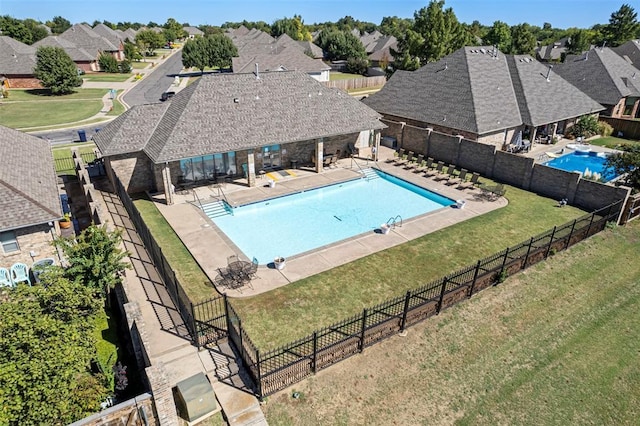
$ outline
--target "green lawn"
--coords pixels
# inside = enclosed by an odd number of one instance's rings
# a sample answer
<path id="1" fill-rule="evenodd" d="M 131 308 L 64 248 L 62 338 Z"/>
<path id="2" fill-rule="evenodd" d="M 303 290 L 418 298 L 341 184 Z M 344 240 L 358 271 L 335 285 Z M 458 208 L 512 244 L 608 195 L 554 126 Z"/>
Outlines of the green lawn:
<path id="1" fill-rule="evenodd" d="M 354 74 L 338 72 L 332 72 L 334 71 L 330 72 L 330 81 L 339 80 L 362 78 L 363 76 L 358 74 Z"/>
<path id="2" fill-rule="evenodd" d="M 124 105 L 116 98 L 124 91 L 122 90 L 117 90 L 117 95 L 115 99 L 112 100 L 113 104 L 113 109 L 107 113 L 107 115 L 112 116 L 118 116 L 122 114 L 125 110 L 125 109 Z"/>
<path id="3" fill-rule="evenodd" d="M 591 140 L 589 140 L 589 144 L 595 145 L 602 146 L 613 149 L 620 149 L 624 146 L 632 145 L 636 145 L 640 144 L 640 142 L 632 140 L 614 137 L 613 135 L 608 137 L 603 137 Z"/>
<path id="4" fill-rule="evenodd" d="M 266 350 L 303 336 L 317 329 L 358 313 L 364 309 L 436 279 L 487 256 L 582 215 L 582 211 L 571 207 L 558 209 L 555 201 L 509 186 L 506 195 L 509 200 L 508 206 L 436 232 L 396 247 L 379 252 L 350 263 L 251 298 L 233 299 L 232 304 L 237 309 L 250 336 L 261 350 Z M 191 276 L 183 281 L 187 292 L 195 302 L 212 296 L 212 289 L 204 285 L 205 276 L 157 210 L 149 201 L 137 200 L 136 204 L 155 235 L 159 235 L 160 244 L 179 276 Z"/>
<path id="5" fill-rule="evenodd" d="M 129 79 L 133 75 L 130 73 L 123 74 L 121 73 L 105 73 L 99 72 L 101 73 L 96 73 L 86 74 L 82 76 L 83 79 L 88 81 L 105 82 L 123 82 Z"/>
<path id="6" fill-rule="evenodd" d="M 640 220 L 623 227 L 605 231 L 505 281 L 408 330 L 407 337 L 393 337 L 290 388 L 269 398 L 263 408 L 270 425 L 414 424 L 503 425 L 636 425 L 640 416 L 640 338 L 640 262 L 636 261 L 640 248 Z M 290 397 L 294 389 L 300 393 L 300 399 Z"/>
<path id="7" fill-rule="evenodd" d="M 78 143 L 74 144 L 69 144 L 62 146 L 56 146 L 52 151 L 57 175 L 70 174 L 75 174 L 74 164 L 72 158 L 71 147 L 77 148 L 80 154 L 87 153 L 94 154 L 96 146 L 93 142 L 88 142 L 82 144 Z"/>
<path id="8" fill-rule="evenodd" d="M 138 70 L 147 68 L 151 64 L 148 62 L 132 62 L 131 65 L 133 69 Z"/>
<path id="9" fill-rule="evenodd" d="M 12 128 L 28 128 L 44 126 L 49 126 L 66 123 L 70 123 L 86 119 L 98 113 L 102 108 L 101 98 L 107 93 L 107 89 L 77 89 L 75 93 L 59 96 L 48 95 L 48 91 L 42 90 L 18 90 L 12 89 L 9 96 L 0 106 L 0 124 Z"/>

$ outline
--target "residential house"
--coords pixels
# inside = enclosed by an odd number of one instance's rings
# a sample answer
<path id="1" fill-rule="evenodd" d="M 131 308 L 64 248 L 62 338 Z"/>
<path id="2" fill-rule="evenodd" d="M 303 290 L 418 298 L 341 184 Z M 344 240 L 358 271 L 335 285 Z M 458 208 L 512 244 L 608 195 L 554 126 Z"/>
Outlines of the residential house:
<path id="1" fill-rule="evenodd" d="M 192 26 L 186 26 L 182 29 L 186 32 L 188 40 L 189 39 L 193 39 L 197 37 L 200 37 L 204 35 L 204 32 L 197 28 Z"/>
<path id="2" fill-rule="evenodd" d="M 92 72 L 99 71 L 100 67 L 99 66 L 97 54 L 92 54 L 83 48 L 79 48 L 73 43 L 66 39 L 59 36 L 49 36 L 33 44 L 34 47 L 46 46 L 62 48 L 70 57 L 77 67 L 85 72 Z"/>
<path id="3" fill-rule="evenodd" d="M 104 127 L 93 139 L 105 159 L 107 174 L 112 178 L 116 175 L 129 192 L 152 191 L 164 192 L 168 203 L 172 204 L 173 188 L 189 184 L 209 184 L 223 178 L 245 179 L 248 186 L 256 186 L 257 171 L 274 169 L 289 165 L 290 160 L 310 164 L 315 162 L 316 172 L 323 172 L 324 153 L 346 152 L 348 146 L 364 147 L 379 141 L 379 130 L 386 126 L 380 122 L 380 115 L 344 92 L 326 87 L 304 73 L 296 71 L 239 74 L 225 73 L 206 75 L 177 94 L 169 102 L 135 106 Z"/>
<path id="4" fill-rule="evenodd" d="M 430 63 L 413 72 L 397 71 L 380 91 L 367 97 L 363 102 L 382 114 L 386 120 L 404 123 L 453 135 L 503 148 L 522 137 L 534 140 L 541 136 L 550 137 L 565 132 L 575 123 L 576 119 L 586 114 L 596 113 L 604 108 L 588 96 L 563 79 L 550 68 L 527 55 L 506 55 L 490 47 L 464 47 L 434 63 Z"/>
<path id="5" fill-rule="evenodd" d="M 567 52 L 567 43 L 570 42 L 570 37 L 564 37 L 559 40 L 549 45 L 535 47 L 536 58 L 540 61 L 545 62 L 558 62 L 562 61 L 563 57 Z"/>
<path id="6" fill-rule="evenodd" d="M 634 40 L 630 40 L 623 44 L 619 46 L 611 49 L 615 52 L 636 68 L 640 70 L 640 39 L 636 39 Z"/>
<path id="7" fill-rule="evenodd" d="M 36 257 L 53 257 L 54 250 L 50 243 L 59 232 L 58 220 L 62 218 L 62 213 L 53 158 L 49 142 L 16 130 L 0 126 L 0 156 L 2 163 L 0 170 L 0 266 L 7 268 L 13 264 L 19 262 L 30 265 Z"/>
<path id="8" fill-rule="evenodd" d="M 606 108 L 602 114 L 617 118 L 629 118 L 640 117 L 640 71 L 608 47 L 602 48 L 598 47 L 588 51 L 581 55 L 568 55 L 564 63 L 555 66 L 553 70 Z"/>
<path id="9" fill-rule="evenodd" d="M 134 28 L 129 28 L 121 32 L 121 37 L 124 41 L 128 40 L 133 43 L 135 42 L 135 39 L 137 32 Z"/>
<path id="10" fill-rule="evenodd" d="M 120 61 L 124 59 L 124 54 L 122 42 L 112 42 L 97 32 L 87 25 L 83 24 L 75 24 L 64 32 L 59 37 L 63 38 L 74 44 L 76 48 L 83 49 L 91 55 L 93 55 L 97 58 L 104 53 L 112 55 L 116 60 Z"/>
<path id="11" fill-rule="evenodd" d="M 114 46 L 118 47 L 118 53 L 114 54 L 117 60 L 124 60 L 124 39 L 121 34 L 109 27 L 102 23 L 100 23 L 93 27 L 93 31 L 108 41 Z"/>
<path id="12" fill-rule="evenodd" d="M 41 87 L 39 80 L 33 75 L 33 71 L 36 65 L 36 49 L 32 46 L 27 45 L 7 36 L 0 36 L 0 87 L 9 88 L 37 88 Z"/>

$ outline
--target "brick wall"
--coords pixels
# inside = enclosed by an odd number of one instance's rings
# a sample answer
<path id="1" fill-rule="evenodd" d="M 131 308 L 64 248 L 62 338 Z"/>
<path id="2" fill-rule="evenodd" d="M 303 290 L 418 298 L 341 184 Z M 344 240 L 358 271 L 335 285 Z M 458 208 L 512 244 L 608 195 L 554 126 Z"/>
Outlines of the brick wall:
<path id="1" fill-rule="evenodd" d="M 156 192 L 156 181 L 160 185 L 159 189 L 162 189 L 161 183 L 163 179 L 156 180 L 154 166 L 143 151 L 132 154 L 126 154 L 108 157 L 109 167 L 121 181 L 128 193 L 133 193 L 149 191 Z"/>
<path id="2" fill-rule="evenodd" d="M 496 180 L 528 190 L 531 176 L 534 159 L 513 154 L 502 151 L 496 151 L 492 174 L 487 176 Z"/>
<path id="3" fill-rule="evenodd" d="M 47 223 L 39 225 L 14 230 L 19 247 L 19 250 L 11 253 L 5 253 L 0 246 L 0 267 L 4 267 L 8 269 L 13 263 L 23 263 L 29 266 L 36 260 L 47 258 L 54 258 L 59 265 L 59 259 L 56 251 L 51 244 L 55 232 L 55 228 L 49 227 Z M 30 254 L 32 250 L 36 255 L 32 258 Z"/>
<path id="4" fill-rule="evenodd" d="M 573 203 L 587 210 L 594 210 L 608 205 L 620 199 L 628 198 L 631 190 L 626 187 L 615 187 L 601 183 L 584 179 L 580 179 L 576 189 Z"/>
<path id="5" fill-rule="evenodd" d="M 153 407 L 153 399 L 151 394 L 148 393 L 138 396 L 132 399 L 116 405 L 79 421 L 73 423 L 69 426 L 108 426 L 139 425 L 145 424 L 152 425 L 160 425 Z M 147 423 L 144 423 L 145 419 Z"/>
<path id="6" fill-rule="evenodd" d="M 493 173 L 494 161 L 496 150 L 495 146 L 472 141 L 463 138 L 460 142 L 459 156 L 456 164 L 465 169 L 476 171 L 482 175 L 487 176 L 491 176 Z"/>
<path id="7" fill-rule="evenodd" d="M 404 128 L 404 132 L 402 148 L 408 151 L 412 151 L 418 154 L 427 154 L 428 148 L 429 135 L 430 131 L 426 129 L 410 125 L 406 125 Z"/>
<path id="8" fill-rule="evenodd" d="M 32 76 L 11 76 L 7 78 L 8 82 L 8 87 L 15 89 L 23 89 L 42 88 L 40 81 L 36 78 Z"/>
<path id="9" fill-rule="evenodd" d="M 457 162 L 460 144 L 460 138 L 448 135 L 445 135 L 434 131 L 431 134 L 429 141 L 427 155 L 437 160 L 455 164 Z"/>
<path id="10" fill-rule="evenodd" d="M 538 164 L 534 164 L 530 185 L 530 190 L 541 195 L 559 200 L 567 198 L 570 204 L 574 204 L 574 197 L 577 185 L 580 178 L 580 173 L 566 171 Z"/>

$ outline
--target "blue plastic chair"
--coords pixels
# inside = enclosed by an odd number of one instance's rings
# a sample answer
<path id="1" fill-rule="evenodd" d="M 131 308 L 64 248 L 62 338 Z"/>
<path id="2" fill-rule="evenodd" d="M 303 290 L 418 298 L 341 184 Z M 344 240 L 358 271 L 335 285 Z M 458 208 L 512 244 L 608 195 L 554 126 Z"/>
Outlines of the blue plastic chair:
<path id="1" fill-rule="evenodd" d="M 14 287 L 14 284 L 11 278 L 10 271 L 5 268 L 0 268 L 0 287 Z"/>
<path id="2" fill-rule="evenodd" d="M 11 275 L 14 285 L 16 285 L 20 282 L 27 282 L 31 287 L 31 283 L 29 275 L 29 270 L 28 266 L 22 263 L 16 263 L 11 266 Z"/>

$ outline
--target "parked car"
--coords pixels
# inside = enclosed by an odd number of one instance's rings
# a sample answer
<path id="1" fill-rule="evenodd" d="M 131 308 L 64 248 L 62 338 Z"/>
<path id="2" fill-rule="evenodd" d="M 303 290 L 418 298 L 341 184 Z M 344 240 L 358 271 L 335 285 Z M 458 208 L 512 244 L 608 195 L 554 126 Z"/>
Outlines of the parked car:
<path id="1" fill-rule="evenodd" d="M 168 100 L 175 95 L 175 92 L 173 91 L 168 91 L 161 94 L 160 100 L 163 101 L 163 102 Z"/>

